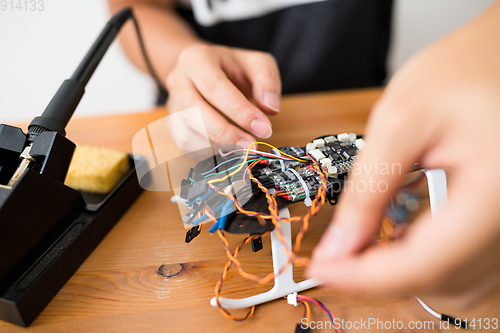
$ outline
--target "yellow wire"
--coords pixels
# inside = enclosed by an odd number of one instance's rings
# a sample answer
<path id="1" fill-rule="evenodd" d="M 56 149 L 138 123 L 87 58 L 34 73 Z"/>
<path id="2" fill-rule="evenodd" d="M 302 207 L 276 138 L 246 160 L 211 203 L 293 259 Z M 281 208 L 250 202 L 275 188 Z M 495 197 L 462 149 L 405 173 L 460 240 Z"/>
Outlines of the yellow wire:
<path id="1" fill-rule="evenodd" d="M 267 146 L 279 152 L 283 155 L 298 161 L 303 162 L 307 162 L 307 160 L 300 159 L 287 154 L 281 151 L 277 148 L 267 143 L 261 142 L 253 142 L 247 149 L 244 160 L 243 161 L 239 167 L 234 171 L 222 178 L 216 179 L 211 180 L 206 183 L 210 184 L 216 182 L 220 182 L 239 172 L 242 169 L 248 158 L 249 153 L 252 146 L 258 144 Z"/>

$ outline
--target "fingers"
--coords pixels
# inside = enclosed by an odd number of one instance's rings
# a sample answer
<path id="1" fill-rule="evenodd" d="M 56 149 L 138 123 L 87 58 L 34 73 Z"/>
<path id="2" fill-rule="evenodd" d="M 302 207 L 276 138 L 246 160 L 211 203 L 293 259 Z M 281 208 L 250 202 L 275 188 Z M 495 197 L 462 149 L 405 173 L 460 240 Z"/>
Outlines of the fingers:
<path id="1" fill-rule="evenodd" d="M 182 78 L 172 79 L 169 85 L 170 96 L 167 102 L 167 107 L 170 112 L 176 112 L 199 106 L 201 111 L 206 131 L 206 133 L 198 133 L 198 135 L 207 135 L 211 142 L 219 144 L 224 143 L 228 143 L 235 144 L 243 148 L 247 148 L 255 139 L 249 134 L 237 127 L 231 124 L 207 103 L 190 82 Z M 199 126 L 191 126 L 190 119 L 183 119 L 185 125 L 191 129 L 190 131 L 183 131 L 179 126 L 173 133 L 176 142 L 181 148 L 186 149 L 190 146 L 192 141 L 197 138 L 190 135 L 192 131 L 199 132 L 200 130 Z"/>
<path id="2" fill-rule="evenodd" d="M 218 110 L 226 115 L 242 128 L 260 138 L 267 139 L 272 135 L 271 121 L 254 105 L 248 100 L 245 96 L 231 81 L 223 70 L 221 66 L 230 67 L 235 66 L 231 62 L 230 57 L 214 54 L 208 46 L 198 46 L 198 48 L 191 48 L 182 54 L 179 60 L 183 68 L 188 79 L 192 82 L 196 89 L 205 100 Z M 225 126 L 219 129 L 225 131 Z"/>
<path id="3" fill-rule="evenodd" d="M 351 172 L 340 196 L 340 201 L 331 224 L 314 252 L 313 261 L 322 257 L 330 258 L 349 255 L 360 251 L 372 242 L 390 198 L 401 182 L 403 177 L 418 159 L 425 146 L 424 142 L 420 140 L 422 127 L 417 124 L 411 128 L 403 125 L 410 121 L 417 122 L 419 118 L 412 119 L 411 113 L 397 113 L 380 105 L 369 122 L 366 138 L 367 145 L 361 154 L 358 162 Z"/>
<path id="4" fill-rule="evenodd" d="M 495 271 L 493 276 L 487 272 L 493 267 L 497 267 L 500 260 L 498 237 L 500 233 L 500 227 L 494 217 L 486 212 L 494 201 L 480 197 L 471 199 L 468 192 L 483 188 L 484 184 L 470 184 L 472 172 L 458 178 L 450 189 L 449 206 L 434 218 L 428 213 L 414 223 L 405 237 L 390 247 L 375 247 L 355 255 L 333 258 L 318 256 L 309 268 L 309 275 L 336 287 L 358 292 L 399 294 L 408 293 L 423 295 L 433 294 L 438 295 L 454 295 L 469 302 L 488 289 L 481 287 L 486 284 L 490 287 L 498 283 L 499 271 Z M 475 220 L 481 220 L 481 227 L 475 227 L 471 222 Z"/>
<path id="5" fill-rule="evenodd" d="M 267 53 L 259 52 L 253 52 L 238 50 L 235 52 L 235 56 L 242 69 L 252 85 L 253 96 L 259 107 L 263 110 L 269 113 L 276 113 L 280 111 L 281 87 L 281 80 L 278 65 L 273 56 Z"/>

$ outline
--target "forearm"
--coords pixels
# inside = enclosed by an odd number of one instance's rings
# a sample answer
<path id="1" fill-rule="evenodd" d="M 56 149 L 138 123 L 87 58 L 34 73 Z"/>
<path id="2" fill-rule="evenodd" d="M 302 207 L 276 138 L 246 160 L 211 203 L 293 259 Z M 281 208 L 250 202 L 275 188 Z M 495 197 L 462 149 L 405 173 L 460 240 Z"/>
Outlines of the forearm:
<path id="1" fill-rule="evenodd" d="M 174 67 L 176 63 L 179 53 L 185 48 L 196 43 L 203 42 L 196 35 L 194 31 L 174 11 L 174 5 L 173 1 L 150 0 L 151 1 L 139 0 L 107 0 L 112 14 L 125 7 L 132 7 L 142 33 L 147 51 L 151 59 L 153 66 L 158 73 L 160 80 L 164 80 Z M 130 60 L 140 69 L 147 72 L 147 68 L 141 53 L 136 33 L 131 22 L 124 26 L 123 30 L 120 34 L 120 40 L 124 50 Z"/>

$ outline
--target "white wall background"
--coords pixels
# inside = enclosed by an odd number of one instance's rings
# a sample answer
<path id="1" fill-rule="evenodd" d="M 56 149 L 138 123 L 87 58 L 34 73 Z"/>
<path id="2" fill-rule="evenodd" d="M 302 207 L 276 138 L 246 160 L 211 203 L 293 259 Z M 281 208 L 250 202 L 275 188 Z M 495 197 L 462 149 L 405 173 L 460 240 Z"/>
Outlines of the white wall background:
<path id="1" fill-rule="evenodd" d="M 0 123 L 10 123 L 18 121 L 28 121 L 41 113 L 62 82 L 70 76 L 106 22 L 109 14 L 105 0 L 44 0 L 44 10 L 31 12 L 14 10 L 0 11 Z M 391 73 L 416 51 L 445 35 L 454 29 L 476 16 L 491 4 L 495 0 L 396 0 L 392 50 L 389 60 L 389 66 Z M 155 98 L 154 84 L 146 75 L 140 72 L 128 62 L 118 44 L 114 43 L 109 50 L 88 85 L 83 99 L 75 113 L 75 117 L 131 112 L 148 109 L 153 105 Z"/>

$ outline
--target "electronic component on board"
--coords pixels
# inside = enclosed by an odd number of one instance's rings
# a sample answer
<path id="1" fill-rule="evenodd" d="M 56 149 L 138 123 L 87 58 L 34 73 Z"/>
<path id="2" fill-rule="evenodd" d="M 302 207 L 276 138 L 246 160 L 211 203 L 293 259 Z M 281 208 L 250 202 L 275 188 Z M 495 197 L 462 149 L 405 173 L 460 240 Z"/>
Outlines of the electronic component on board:
<path id="1" fill-rule="evenodd" d="M 270 223 L 263 223 L 255 217 L 250 217 L 244 214 L 238 214 L 237 208 L 221 190 L 225 191 L 234 184 L 244 181 L 245 185 L 233 190 L 233 199 L 245 210 L 268 213 L 266 198 L 261 189 L 248 177 L 252 174 L 265 188 L 278 194 L 276 200 L 281 207 L 297 202 L 303 201 L 306 206 L 310 206 L 321 187 L 325 186 L 327 200 L 331 205 L 336 203 L 348 173 L 352 170 L 358 154 L 366 145 L 362 138 L 352 133 L 337 134 L 319 137 L 307 143 L 305 147 L 295 146 L 274 147 L 269 153 L 254 151 L 250 152 L 243 149 L 228 151 L 220 150 L 218 155 L 202 161 L 190 170 L 188 177 L 181 182 L 181 197 L 185 199 L 189 209 L 182 219 L 186 227 L 190 229 L 186 241 L 195 237 L 200 232 L 198 226 L 210 220 L 210 215 L 218 221 L 209 229 L 210 233 L 221 228 L 228 232 L 256 234 L 271 230 L 275 227 Z M 322 184 L 322 172 L 327 180 Z"/>

